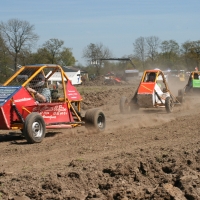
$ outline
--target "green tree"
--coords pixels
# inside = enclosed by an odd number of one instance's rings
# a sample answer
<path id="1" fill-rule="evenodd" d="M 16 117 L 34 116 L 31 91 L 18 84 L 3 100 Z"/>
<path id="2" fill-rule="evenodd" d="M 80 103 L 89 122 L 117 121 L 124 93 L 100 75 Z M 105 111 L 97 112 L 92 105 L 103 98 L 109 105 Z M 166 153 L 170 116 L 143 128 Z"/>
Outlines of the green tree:
<path id="1" fill-rule="evenodd" d="M 62 47 L 64 43 L 64 41 L 62 40 L 60 40 L 53 38 L 47 41 L 43 44 L 43 48 L 45 48 L 48 53 L 47 55 L 46 53 L 47 59 L 50 61 L 47 63 L 55 64 L 57 63 L 60 55 L 61 49 L 62 51 Z"/>
<path id="2" fill-rule="evenodd" d="M 196 41 L 194 41 L 192 42 L 189 50 L 190 50 L 190 55 L 189 53 L 190 58 L 194 61 L 195 65 L 196 68 L 196 65 L 199 69 L 200 63 L 200 40 Z"/>
<path id="3" fill-rule="evenodd" d="M 36 53 L 33 54 L 32 59 L 33 57 L 33 62 L 31 63 L 51 63 L 50 61 L 51 55 L 49 51 L 45 48 L 39 48 Z"/>
<path id="4" fill-rule="evenodd" d="M 158 54 L 158 51 L 160 43 L 160 39 L 158 37 L 154 36 L 149 36 L 151 37 L 147 37 L 146 40 L 147 57 L 150 58 L 151 61 L 154 62 L 155 62 L 156 58 Z"/>
<path id="5" fill-rule="evenodd" d="M 193 42 L 187 41 L 185 42 L 181 45 L 181 55 L 185 63 L 187 69 L 193 71 L 197 64 L 197 66 L 198 66 L 195 59 L 194 58 L 195 56 L 193 54 L 193 50 L 192 52 L 193 46 Z"/>
<path id="6" fill-rule="evenodd" d="M 48 58 L 50 57 L 49 52 L 44 48 L 41 48 L 37 49 L 37 51 L 33 53 L 29 51 L 23 51 L 19 56 L 19 58 L 21 65 L 33 64 L 38 63 L 42 64 L 49 63 L 49 62 Z"/>
<path id="7" fill-rule="evenodd" d="M 13 58 L 14 60 L 14 67 L 15 71 L 17 70 L 18 58 L 18 56 L 21 52 L 23 50 L 32 48 L 39 37 L 33 32 L 34 28 L 34 26 L 29 24 L 29 22 L 16 19 L 11 19 L 6 22 L 7 23 L 1 22 L 0 25 L 0 31 L 3 38 L 8 49 L 8 51 Z"/>
<path id="8" fill-rule="evenodd" d="M 97 44 L 90 43 L 87 47 L 84 48 L 83 53 L 83 58 L 84 58 L 93 65 L 96 69 L 96 75 L 99 77 L 102 66 L 102 61 L 100 59 L 110 58 L 112 55 L 111 51 L 101 43 Z"/>
<path id="9" fill-rule="evenodd" d="M 178 43 L 176 41 L 172 40 L 166 41 L 166 40 L 162 42 L 160 47 L 162 52 L 161 51 L 160 58 L 160 60 L 161 58 L 163 63 L 167 68 L 171 68 L 173 69 L 176 65 L 179 59 L 180 49 Z"/>
<path id="10" fill-rule="evenodd" d="M 0 77 L 1 83 L 5 81 L 13 72 L 9 67 L 11 65 L 12 61 L 12 60 L 8 52 L 5 42 L 1 36 L 0 34 Z"/>
<path id="11" fill-rule="evenodd" d="M 146 46 L 147 47 L 145 38 L 144 37 L 141 37 L 137 38 L 133 44 L 134 48 L 134 57 L 138 58 L 141 61 L 143 70 L 145 69 L 145 62 L 147 54 L 147 50 Z"/>
<path id="12" fill-rule="evenodd" d="M 72 66 L 74 65 L 76 61 L 74 56 L 73 55 L 72 51 L 71 51 L 72 49 L 64 47 L 62 51 L 60 52 L 59 61 L 60 59 L 59 63 L 62 65 L 67 66 Z"/>

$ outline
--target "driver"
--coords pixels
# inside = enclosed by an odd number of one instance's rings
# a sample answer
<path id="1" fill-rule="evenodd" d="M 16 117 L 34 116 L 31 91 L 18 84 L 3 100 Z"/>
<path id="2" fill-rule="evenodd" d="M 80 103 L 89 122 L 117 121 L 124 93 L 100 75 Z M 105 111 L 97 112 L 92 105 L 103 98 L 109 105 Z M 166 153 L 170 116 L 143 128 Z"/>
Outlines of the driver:
<path id="1" fill-rule="evenodd" d="M 147 82 L 155 82 L 156 74 L 151 72 L 152 73 L 149 73 Z"/>
<path id="2" fill-rule="evenodd" d="M 50 89 L 45 87 L 45 78 L 43 74 L 41 73 L 37 75 L 35 75 L 37 76 L 33 78 L 30 82 L 30 87 L 27 87 L 27 89 L 29 92 L 34 94 L 36 100 L 41 103 L 50 102 L 51 98 L 51 94 Z"/>
<path id="3" fill-rule="evenodd" d="M 166 96 L 170 96 L 169 95 L 168 91 L 167 93 L 163 93 L 163 91 L 162 91 L 160 86 L 159 86 L 157 82 L 156 81 L 154 89 L 158 96 L 163 100 L 165 100 Z M 152 72 L 150 73 L 149 73 L 147 82 L 155 82 L 156 76 L 156 74 Z M 156 97 L 156 101 L 159 102 L 159 100 L 157 96 Z M 163 95 L 164 94 L 166 95 Z"/>

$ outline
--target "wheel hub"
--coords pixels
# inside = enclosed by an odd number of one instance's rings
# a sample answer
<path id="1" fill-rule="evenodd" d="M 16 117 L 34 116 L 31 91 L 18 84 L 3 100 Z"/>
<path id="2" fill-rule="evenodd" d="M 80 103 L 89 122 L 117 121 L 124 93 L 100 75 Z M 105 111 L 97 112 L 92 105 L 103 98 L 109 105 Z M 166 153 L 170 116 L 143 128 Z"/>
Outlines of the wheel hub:
<path id="1" fill-rule="evenodd" d="M 41 137 L 42 135 L 42 131 L 41 126 L 39 122 L 35 122 L 32 124 L 32 128 L 33 136 L 37 138 L 37 137 Z"/>
<path id="2" fill-rule="evenodd" d="M 99 128 L 103 128 L 104 126 L 104 120 L 103 116 L 99 116 L 98 119 L 98 126 Z"/>

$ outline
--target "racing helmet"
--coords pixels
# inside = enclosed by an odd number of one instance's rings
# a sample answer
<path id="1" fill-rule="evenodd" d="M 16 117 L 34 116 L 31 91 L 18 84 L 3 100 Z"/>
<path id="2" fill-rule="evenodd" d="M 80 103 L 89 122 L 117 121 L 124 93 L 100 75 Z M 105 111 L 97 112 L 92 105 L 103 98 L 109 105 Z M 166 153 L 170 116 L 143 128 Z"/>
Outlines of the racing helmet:
<path id="1" fill-rule="evenodd" d="M 42 87 L 45 83 L 45 79 L 44 75 L 40 73 L 41 74 L 35 75 L 37 76 L 33 78 L 30 82 L 31 86 L 30 84 L 30 87 L 35 88 Z"/>
<path id="2" fill-rule="evenodd" d="M 199 79 L 199 77 L 197 73 L 194 73 L 194 79 Z"/>

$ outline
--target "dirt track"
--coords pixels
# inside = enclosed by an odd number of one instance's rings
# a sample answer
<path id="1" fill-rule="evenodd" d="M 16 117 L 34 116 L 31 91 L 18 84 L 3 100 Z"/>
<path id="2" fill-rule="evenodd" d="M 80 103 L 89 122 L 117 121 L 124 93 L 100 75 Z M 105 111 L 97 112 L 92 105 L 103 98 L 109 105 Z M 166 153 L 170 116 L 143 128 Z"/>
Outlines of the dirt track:
<path id="1" fill-rule="evenodd" d="M 173 113 L 167 114 L 164 109 L 141 109 L 139 112 L 122 115 L 119 111 L 119 98 L 124 95 L 128 97 L 132 96 L 136 87 L 129 85 L 122 85 L 120 86 L 100 86 L 100 92 L 96 92 L 84 93 L 84 108 L 99 107 L 104 111 L 107 119 L 107 128 L 105 132 L 100 134 L 88 134 L 84 127 L 79 127 L 74 129 L 66 130 L 49 131 L 42 143 L 38 144 L 28 145 L 24 139 L 18 135 L 19 132 L 9 133 L 5 131 L 0 131 L 0 200 L 12 199 L 15 200 L 23 199 L 50 200 L 59 200 L 63 199 L 70 200 L 103 199 L 116 200 L 139 199 L 149 199 L 182 200 L 187 199 L 192 200 L 196 200 L 200 199 L 200 136 L 199 127 L 200 97 L 189 97 L 181 107 L 176 107 Z M 184 85 L 173 84 L 172 91 L 174 93 Z"/>

